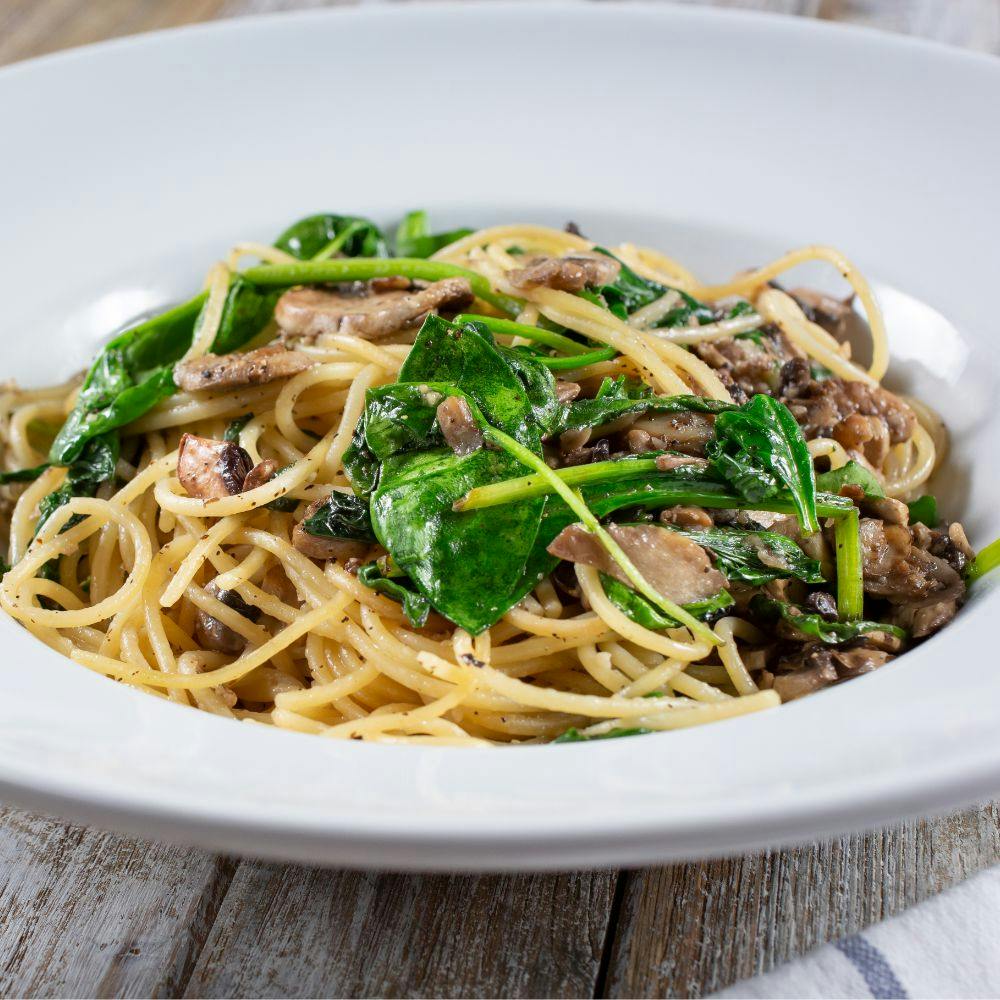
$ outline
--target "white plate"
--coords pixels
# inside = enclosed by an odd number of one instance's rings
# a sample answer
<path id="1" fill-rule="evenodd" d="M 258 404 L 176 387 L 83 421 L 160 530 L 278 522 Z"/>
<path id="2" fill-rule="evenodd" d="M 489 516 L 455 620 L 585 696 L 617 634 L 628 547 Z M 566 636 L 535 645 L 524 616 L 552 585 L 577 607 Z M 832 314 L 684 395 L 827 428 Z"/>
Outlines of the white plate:
<path id="1" fill-rule="evenodd" d="M 411 207 L 428 207 L 437 225 L 574 219 L 596 238 L 654 243 L 714 278 L 798 244 L 821 241 L 839 245 L 879 282 L 890 325 L 895 375 L 945 411 L 955 437 L 950 477 L 938 490 L 980 546 L 1000 533 L 996 338 L 1000 137 L 1000 62 L 897 38 L 794 20 L 666 7 L 461 5 L 311 13 L 228 22 L 116 42 L 11 68 L 0 73 L 0 241 L 2 373 L 31 382 L 59 379 L 83 364 L 109 329 L 144 308 L 187 297 L 212 261 L 239 238 L 270 239 L 291 219 L 318 210 L 365 213 L 387 221 Z M 87 821 L 228 850 L 338 864 L 449 869 L 555 867 L 631 863 L 734 851 L 840 831 L 963 802 L 1000 790 L 1000 666 L 994 644 L 1000 594 L 986 586 L 949 629 L 884 670 L 769 713 L 671 734 L 593 744 L 483 751 L 339 744 L 186 711 L 90 674 L 44 648 L 8 619 L 0 620 L 0 791 L 5 797 Z"/>

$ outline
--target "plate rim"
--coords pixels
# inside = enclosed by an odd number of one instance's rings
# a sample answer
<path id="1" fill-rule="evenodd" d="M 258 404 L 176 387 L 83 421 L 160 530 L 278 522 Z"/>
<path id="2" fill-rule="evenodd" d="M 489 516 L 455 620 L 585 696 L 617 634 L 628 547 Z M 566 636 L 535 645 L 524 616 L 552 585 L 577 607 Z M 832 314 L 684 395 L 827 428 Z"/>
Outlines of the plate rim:
<path id="1" fill-rule="evenodd" d="M 81 797 L 60 781 L 24 783 L 7 763 L 0 761 L 0 792 L 25 805 L 79 815 L 103 826 L 102 816 L 138 833 L 160 823 L 166 838 L 212 844 L 231 851 L 234 837 L 262 845 L 257 849 L 247 842 L 239 850 L 262 856 L 342 863 L 363 863 L 351 853 L 361 850 L 365 865 L 443 870 L 468 869 L 462 851 L 479 855 L 485 850 L 506 859 L 501 868 L 558 868 L 570 852 L 589 859 L 587 863 L 627 863 L 720 855 L 776 843 L 794 843 L 810 833 L 782 834 L 779 828 L 852 830 L 899 815 L 913 815 L 931 808 L 944 808 L 1000 788 L 1000 747 L 956 779 L 943 764 L 929 794 L 926 776 L 896 786 L 888 796 L 884 787 L 872 786 L 864 799 L 844 792 L 844 801 L 821 808 L 817 803 L 802 804 L 798 811 L 786 807 L 782 818 L 768 817 L 753 829 L 750 816 L 733 821 L 754 832 L 731 848 L 712 844 L 702 853 L 692 839 L 698 831 L 688 832 L 673 844 L 664 844 L 662 821 L 634 822 L 626 833 L 627 844 L 609 842 L 610 828 L 579 832 L 551 831 L 525 830 L 500 836 L 468 830 L 455 837 L 405 830 L 383 835 L 354 821 L 352 829 L 304 829 L 300 818 L 282 822 L 276 818 L 234 817 L 231 812 L 196 809 L 181 814 L 175 806 L 159 810 L 152 803 L 140 808 L 113 795 Z M 481 11 L 522 15 L 554 10 L 575 17 L 600 19 L 631 11 L 658 18 L 754 23 L 755 28 L 775 23 L 804 34 L 842 34 L 858 41 L 928 52 L 935 58 L 948 58 L 1000 69 L 997 57 L 924 39 L 790 15 L 730 9 L 667 6 L 634 0 L 608 5 L 585 5 L 574 2 L 548 2 L 527 6 L 514 2 L 454 3 L 433 0 L 410 7 L 379 6 L 269 12 L 186 25 L 85 45 L 0 67 L 0 87 L 19 74 L 63 62 L 100 57 L 108 50 L 160 45 L 165 39 L 252 29 L 273 21 L 306 22 L 334 19 L 420 18 L 444 11 L 474 18 Z M 286 841 L 271 851 L 266 842 L 290 836 L 299 838 L 304 854 Z M 560 752 L 596 753 L 596 746 L 561 748 Z M 515 753 L 549 752 L 541 748 L 518 748 Z M 309 739 L 294 733 L 281 733 L 281 738 Z M 920 809 L 906 803 L 919 793 Z M 135 690 L 128 694 L 149 697 Z M 475 870 L 488 870 L 476 862 Z"/>

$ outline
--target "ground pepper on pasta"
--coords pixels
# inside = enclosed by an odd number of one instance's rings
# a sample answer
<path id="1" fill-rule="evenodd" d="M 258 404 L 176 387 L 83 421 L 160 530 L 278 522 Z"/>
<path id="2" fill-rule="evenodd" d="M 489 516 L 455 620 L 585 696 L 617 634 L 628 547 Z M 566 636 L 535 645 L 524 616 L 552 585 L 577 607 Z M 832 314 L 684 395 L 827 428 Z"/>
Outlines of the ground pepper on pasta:
<path id="1" fill-rule="evenodd" d="M 217 715 L 333 738 L 446 745 L 570 742 L 682 728 L 760 711 L 880 668 L 948 623 L 962 607 L 969 583 L 1000 563 L 998 542 L 975 555 L 959 522 L 944 520 L 925 486 L 946 453 L 945 427 L 929 407 L 881 387 L 890 359 L 885 325 L 869 285 L 847 258 L 829 247 L 809 246 L 712 287 L 660 252 L 625 243 L 603 248 L 579 233 L 529 225 L 433 233 L 423 212 L 413 212 L 390 239 L 369 219 L 327 214 L 301 219 L 270 245 L 243 243 L 211 268 L 199 295 L 115 336 L 84 375 L 52 389 L 5 387 L 0 395 L 0 517 L 8 539 L 0 605 L 42 641 L 87 668 L 152 694 Z M 817 260 L 838 271 L 852 293 L 843 299 L 780 283 L 790 268 Z M 860 339 L 868 344 L 866 365 L 851 357 Z"/>

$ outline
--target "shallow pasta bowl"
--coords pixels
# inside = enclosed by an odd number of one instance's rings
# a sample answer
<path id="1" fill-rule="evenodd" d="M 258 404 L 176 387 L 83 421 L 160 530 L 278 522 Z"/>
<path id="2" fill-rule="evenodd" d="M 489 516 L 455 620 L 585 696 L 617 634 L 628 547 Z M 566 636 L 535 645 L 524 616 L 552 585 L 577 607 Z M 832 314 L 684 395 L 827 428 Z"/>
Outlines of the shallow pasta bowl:
<path id="1" fill-rule="evenodd" d="M 111 329 L 136 314 L 183 298 L 234 241 L 271 237 L 287 220 L 316 210 L 359 212 L 387 221 L 419 205 L 444 226 L 575 220 L 597 239 L 657 245 L 712 280 L 810 241 L 838 245 L 874 279 L 889 322 L 894 382 L 939 407 L 953 434 L 952 455 L 934 490 L 979 546 L 1000 533 L 994 329 L 1000 135 L 982 128 L 1000 101 L 1000 63 L 920 43 L 786 19 L 642 6 L 409 7 L 260 18 L 149 36 L 36 61 L 0 72 L 0 257 L 5 295 L 0 350 L 3 372 L 28 384 L 54 381 L 80 368 Z M 953 626 L 881 671 L 773 711 L 672 734 L 589 744 L 495 750 L 378 746 L 329 741 L 216 719 L 114 684 L 58 657 L 5 617 L 1 668 L 0 791 L 10 800 L 117 828 L 222 849 L 327 863 L 444 869 L 565 867 L 698 856 L 795 841 L 954 805 L 1000 790 L 1000 678 L 993 639 L 1000 595 L 985 579 Z"/>

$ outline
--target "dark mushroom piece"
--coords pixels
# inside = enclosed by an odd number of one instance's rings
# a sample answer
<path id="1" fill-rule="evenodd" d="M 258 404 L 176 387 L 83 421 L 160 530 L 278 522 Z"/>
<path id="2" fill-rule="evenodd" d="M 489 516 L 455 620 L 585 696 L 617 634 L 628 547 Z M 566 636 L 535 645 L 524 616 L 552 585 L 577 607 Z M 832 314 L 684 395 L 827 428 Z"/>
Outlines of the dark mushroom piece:
<path id="1" fill-rule="evenodd" d="M 313 559 L 322 560 L 334 559 L 344 562 L 353 558 L 360 558 L 366 555 L 370 547 L 368 542 L 345 539 L 338 539 L 314 535 L 305 530 L 301 522 L 294 526 L 292 534 L 292 544 L 296 550 Z M 314 514 L 327 502 L 325 497 L 311 503 L 304 512 L 303 522 Z"/>
<path id="2" fill-rule="evenodd" d="M 247 452 L 237 444 L 185 433 L 180 440 L 177 470 L 180 483 L 191 497 L 206 500 L 218 499 L 237 494 L 243 490 L 245 480 L 254 465 Z"/>
<path id="3" fill-rule="evenodd" d="M 457 396 L 449 396 L 437 406 L 436 417 L 446 442 L 458 456 L 466 456 L 481 448 L 484 442 L 482 432 L 475 422 L 471 409 L 464 398 Z"/>
<path id="4" fill-rule="evenodd" d="M 295 336 L 310 340 L 320 335 L 342 333 L 370 340 L 378 339 L 418 326 L 430 312 L 445 309 L 458 311 L 472 302 L 473 296 L 468 279 L 455 277 L 441 280 L 420 289 L 406 290 L 396 287 L 384 291 L 385 285 L 369 282 L 360 287 L 334 290 L 311 287 L 295 287 L 284 293 L 278 301 L 275 310 L 275 318 L 284 336 Z"/>
<path id="5" fill-rule="evenodd" d="M 714 567 L 706 550 L 687 537 L 654 525 L 624 526 L 611 524 L 607 530 L 650 585 L 661 595 L 678 604 L 684 604 L 706 599 L 715 595 L 726 586 L 726 579 Z M 572 562 L 592 566 L 630 586 L 630 581 L 596 536 L 579 524 L 573 524 L 564 529 L 548 547 L 549 554 Z"/>
<path id="6" fill-rule="evenodd" d="M 254 466 L 247 474 L 244 480 L 241 492 L 245 492 L 254 489 L 266 484 L 275 474 L 279 467 L 278 462 L 273 459 L 266 459 Z"/>
<path id="7" fill-rule="evenodd" d="M 316 360 L 303 353 L 289 350 L 279 344 L 244 353 L 234 353 L 223 355 L 207 354 L 201 357 L 177 363 L 174 369 L 174 380 L 179 388 L 190 391 L 260 385 L 295 375 L 314 365 Z"/>
<path id="8" fill-rule="evenodd" d="M 524 290 L 540 287 L 572 292 L 579 291 L 588 286 L 597 287 L 614 283 L 620 272 L 620 264 L 616 259 L 602 255 L 572 255 L 563 257 L 537 257 L 527 262 L 525 266 L 507 272 L 507 280 L 514 288 Z"/>
<path id="9" fill-rule="evenodd" d="M 204 649 L 225 653 L 237 653 L 243 650 L 247 641 L 234 630 L 203 610 L 198 610 L 195 623 L 195 637 L 200 646 Z M 236 590 L 220 590 L 213 581 L 205 589 L 207 593 L 252 622 L 256 622 L 261 614 L 260 609 L 247 603 Z"/>

